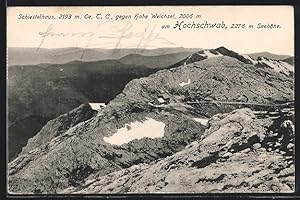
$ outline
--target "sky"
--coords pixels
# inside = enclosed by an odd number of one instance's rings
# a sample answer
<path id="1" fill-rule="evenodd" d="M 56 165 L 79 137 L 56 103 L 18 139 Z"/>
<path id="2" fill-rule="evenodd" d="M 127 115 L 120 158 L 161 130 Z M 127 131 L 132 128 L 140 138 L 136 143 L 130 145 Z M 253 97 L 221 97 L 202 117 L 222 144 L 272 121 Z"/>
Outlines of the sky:
<path id="1" fill-rule="evenodd" d="M 146 7 L 137 6 L 135 7 L 8 7 L 7 18 L 7 47 L 55 48 L 76 47 L 89 48 L 151 48 L 174 47 L 197 48 L 211 49 L 222 46 L 240 53 L 249 53 L 266 51 L 278 54 L 294 55 L 294 15 L 292 6 L 150 6 Z M 176 24 L 182 22 L 182 24 L 200 23 L 224 23 L 228 29 L 218 28 L 220 29 L 182 28 L 182 25 L 175 28 Z M 19 19 L 21 14 L 22 16 L 31 15 L 41 15 L 54 16 L 55 19 L 46 20 L 30 19 Z M 166 14 L 170 15 L 175 14 L 176 18 L 166 19 L 151 19 L 151 14 Z M 280 26 L 280 28 L 274 29 L 257 29 L 258 23 L 265 24 L 275 24 Z M 148 19 L 135 19 L 135 14 L 142 15 L 148 15 Z M 231 28 L 232 24 L 245 24 L 245 28 Z M 61 13 L 68 18 L 71 13 L 71 19 L 58 19 Z M 120 17 L 131 15 L 131 18 L 123 19 Z M 248 28 L 249 25 L 254 25 L 254 28 Z M 183 18 L 179 18 L 181 14 L 185 14 Z M 80 19 L 74 19 L 78 15 Z"/>

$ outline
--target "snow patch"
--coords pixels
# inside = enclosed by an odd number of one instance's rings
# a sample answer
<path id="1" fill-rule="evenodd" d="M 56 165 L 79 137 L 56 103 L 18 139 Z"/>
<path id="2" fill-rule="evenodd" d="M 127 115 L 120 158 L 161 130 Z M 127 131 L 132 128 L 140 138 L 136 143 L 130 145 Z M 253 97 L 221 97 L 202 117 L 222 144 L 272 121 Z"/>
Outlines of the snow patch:
<path id="1" fill-rule="evenodd" d="M 218 54 L 211 53 L 211 51 L 209 50 L 202 50 L 204 51 L 200 53 L 199 51 L 198 54 L 198 55 L 208 58 L 215 57 L 217 57 L 224 56 L 218 52 L 215 52 Z"/>
<path id="2" fill-rule="evenodd" d="M 242 55 L 245 59 L 251 61 L 253 65 L 254 64 L 257 64 L 258 62 L 250 57 L 249 55 Z"/>
<path id="3" fill-rule="evenodd" d="M 191 54 L 186 60 L 183 65 L 186 66 L 187 65 L 187 61 L 193 56 Z"/>
<path id="4" fill-rule="evenodd" d="M 160 103 L 166 103 L 166 101 L 162 98 L 157 98 L 157 101 Z"/>
<path id="5" fill-rule="evenodd" d="M 291 65 L 287 63 L 282 61 L 278 61 L 270 59 L 267 59 L 263 57 L 262 56 L 260 61 L 257 62 L 262 63 L 269 66 L 270 67 L 274 69 L 274 71 L 279 72 L 285 73 L 285 74 L 289 75 L 290 72 L 294 72 L 294 67 Z"/>
<path id="6" fill-rule="evenodd" d="M 163 137 L 164 133 L 165 124 L 163 122 L 157 121 L 154 119 L 146 117 L 146 119 L 143 123 L 138 121 L 127 124 L 125 124 L 125 127 L 118 129 L 116 133 L 109 137 L 104 137 L 103 140 L 108 143 L 116 145 L 121 145 L 129 142 L 135 139 L 150 138 L 156 138 Z"/>
<path id="7" fill-rule="evenodd" d="M 183 87 L 183 86 L 188 85 L 192 82 L 191 81 L 189 78 L 187 82 L 181 82 L 179 85 Z"/>
<path id="8" fill-rule="evenodd" d="M 191 118 L 197 122 L 201 123 L 202 125 L 207 126 L 209 119 L 201 118 Z"/>
<path id="9" fill-rule="evenodd" d="M 97 111 L 100 110 L 106 106 L 106 104 L 104 103 L 89 103 L 89 105 L 90 105 L 92 109 Z"/>

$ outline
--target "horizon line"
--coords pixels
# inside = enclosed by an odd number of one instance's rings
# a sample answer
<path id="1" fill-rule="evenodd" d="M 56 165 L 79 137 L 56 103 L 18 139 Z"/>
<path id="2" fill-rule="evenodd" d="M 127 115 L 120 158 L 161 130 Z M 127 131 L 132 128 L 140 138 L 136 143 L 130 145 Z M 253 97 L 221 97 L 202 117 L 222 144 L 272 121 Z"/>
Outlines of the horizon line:
<path id="1" fill-rule="evenodd" d="M 34 47 L 19 47 L 15 46 L 7 47 L 7 49 L 11 48 L 36 49 L 43 49 L 47 50 L 56 49 L 66 49 L 70 48 L 77 49 L 97 49 L 110 50 L 114 50 L 119 49 L 117 50 L 126 49 L 136 49 L 147 50 L 166 49 L 174 49 L 178 48 L 189 49 L 200 49 L 204 50 L 209 49 L 216 49 L 222 47 L 232 51 L 237 52 L 237 51 L 227 48 L 224 46 L 222 45 L 216 48 L 209 48 L 191 47 L 181 47 L 183 46 L 177 47 L 168 47 L 150 48 L 136 48 L 132 47 L 124 48 L 110 48 L 92 47 L 73 47 L 75 46 L 65 47 L 48 48 L 44 47 L 40 48 Z M 285 54 L 279 53 L 275 53 L 271 51 L 261 50 L 263 51 L 252 52 L 244 53 L 240 53 L 242 54 L 246 54 L 246 55 L 250 54 L 261 53 L 268 53 L 284 56 L 296 57 L 295 56 L 288 53 L 283 53 Z"/>

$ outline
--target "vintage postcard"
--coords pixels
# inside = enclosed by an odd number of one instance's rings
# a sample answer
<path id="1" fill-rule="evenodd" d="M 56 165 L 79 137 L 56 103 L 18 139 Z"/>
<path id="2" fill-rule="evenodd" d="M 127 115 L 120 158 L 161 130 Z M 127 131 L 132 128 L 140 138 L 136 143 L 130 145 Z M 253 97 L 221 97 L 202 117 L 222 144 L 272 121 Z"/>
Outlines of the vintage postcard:
<path id="1" fill-rule="evenodd" d="M 9 194 L 128 194 L 161 193 L 293 193 L 295 189 L 295 169 L 294 68 L 294 8 L 290 6 L 123 6 L 111 7 L 100 6 L 96 7 L 7 7 L 7 36 L 8 56 L 7 73 L 8 104 L 7 123 L 8 164 L 7 185 Z"/>

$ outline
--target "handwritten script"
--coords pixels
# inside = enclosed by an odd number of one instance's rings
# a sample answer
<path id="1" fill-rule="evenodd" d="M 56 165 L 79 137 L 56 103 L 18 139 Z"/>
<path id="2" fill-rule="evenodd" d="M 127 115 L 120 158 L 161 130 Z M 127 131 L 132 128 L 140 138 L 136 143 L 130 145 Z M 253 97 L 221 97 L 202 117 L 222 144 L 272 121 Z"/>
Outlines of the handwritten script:
<path id="1" fill-rule="evenodd" d="M 149 25 L 145 26 L 143 31 L 137 32 L 135 31 L 131 22 L 127 21 L 122 21 L 122 23 L 111 21 L 103 23 L 96 26 L 94 31 L 84 32 L 60 32 L 55 30 L 55 26 L 52 24 L 49 25 L 45 31 L 41 31 L 38 33 L 41 39 L 37 48 L 37 52 L 41 49 L 46 41 L 51 38 L 53 39 L 58 37 L 63 38 L 84 38 L 87 42 L 83 46 L 79 46 L 82 48 L 81 59 L 83 58 L 85 53 L 86 49 L 93 47 L 102 47 L 109 46 L 113 49 L 117 50 L 121 48 L 132 48 L 141 49 L 161 47 L 163 44 L 168 45 L 176 45 L 176 44 L 163 37 L 161 37 L 159 32 L 156 31 L 156 27 L 154 24 L 153 26 Z M 135 42 L 128 47 L 128 40 Z"/>

